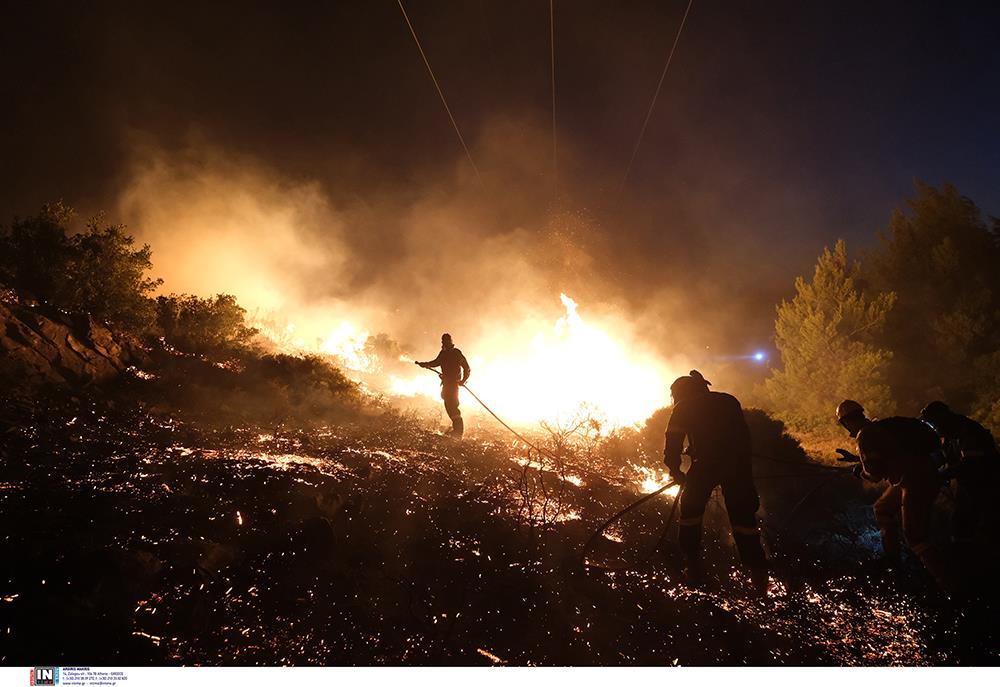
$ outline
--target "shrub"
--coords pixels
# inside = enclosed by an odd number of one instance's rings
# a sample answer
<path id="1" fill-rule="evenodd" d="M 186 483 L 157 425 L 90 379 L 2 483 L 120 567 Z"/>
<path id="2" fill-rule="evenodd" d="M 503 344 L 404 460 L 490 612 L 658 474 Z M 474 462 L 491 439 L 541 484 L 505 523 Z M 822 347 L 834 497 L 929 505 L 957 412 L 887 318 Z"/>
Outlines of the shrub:
<path id="1" fill-rule="evenodd" d="M 181 350 L 196 353 L 220 353 L 245 350 L 258 331 L 246 325 L 246 312 L 237 302 L 233 295 L 219 294 L 211 298 L 200 298 L 196 296 L 171 294 L 170 296 L 161 296 L 156 299 L 156 325 L 160 333 L 169 344 Z"/>

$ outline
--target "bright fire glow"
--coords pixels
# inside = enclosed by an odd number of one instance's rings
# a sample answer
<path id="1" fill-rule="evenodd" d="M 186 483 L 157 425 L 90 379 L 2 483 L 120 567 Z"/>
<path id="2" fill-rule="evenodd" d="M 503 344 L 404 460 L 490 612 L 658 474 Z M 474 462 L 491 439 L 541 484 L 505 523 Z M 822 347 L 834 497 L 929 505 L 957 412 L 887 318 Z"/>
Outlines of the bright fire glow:
<path id="1" fill-rule="evenodd" d="M 369 369 L 371 362 L 365 352 L 365 345 L 369 336 L 369 332 L 359 328 L 344 320 L 329 334 L 320 346 L 321 352 L 336 356 L 341 359 L 346 367 L 352 370 L 361 371 Z"/>
<path id="2" fill-rule="evenodd" d="M 357 372 L 369 371 L 374 364 L 365 350 L 370 332 L 346 319 L 341 319 L 331 326 L 324 328 L 320 325 L 314 325 L 303 332 L 295 323 L 284 323 L 278 324 L 257 313 L 248 317 L 248 324 L 255 328 L 277 348 L 289 353 L 321 353 L 336 357 L 338 366 Z"/>
<path id="3" fill-rule="evenodd" d="M 640 490 L 644 493 L 651 493 L 665 486 L 671 482 L 669 476 L 663 471 L 654 470 L 646 467 L 633 464 L 633 466 L 639 474 L 639 480 L 638 485 Z M 665 490 L 666 495 L 676 496 L 679 492 L 679 485 L 675 485 Z"/>
<path id="4" fill-rule="evenodd" d="M 587 322 L 579 315 L 577 303 L 566 294 L 560 295 L 566 313 L 552 325 L 540 327 L 523 340 L 503 333 L 483 347 L 493 354 L 476 354 L 476 346 L 470 348 L 470 364 L 473 370 L 469 386 L 501 417 L 518 424 L 529 424 L 542 420 L 569 419 L 586 406 L 600 421 L 612 426 L 629 425 L 644 420 L 656 409 L 669 403 L 668 381 L 671 377 L 661 361 L 650 355 L 632 348 L 603 329 Z M 421 377 L 392 380 L 391 390 L 398 395 L 422 394 L 435 399 L 439 394 L 438 379 L 423 372 Z M 475 401 L 466 395 L 463 402 L 475 406 Z"/>
<path id="5" fill-rule="evenodd" d="M 530 426 L 540 421 L 568 422 L 584 413 L 601 423 L 602 430 L 644 421 L 653 411 L 669 403 L 668 383 L 675 375 L 661 359 L 630 342 L 629 325 L 612 319 L 598 324 L 580 316 L 578 303 L 564 293 L 560 295 L 565 314 L 554 320 L 537 317 L 512 326 L 496 325 L 488 338 L 470 341 L 455 337 L 460 348 L 464 349 L 472 368 L 471 389 L 507 422 Z M 369 331 L 349 320 L 343 319 L 322 329 L 310 322 L 311 337 L 290 324 L 278 325 L 261 321 L 252 323 L 283 350 L 308 351 L 331 354 L 345 370 L 366 374 L 377 378 L 374 383 L 390 394 L 409 397 L 422 396 L 440 403 L 440 382 L 433 373 L 417 369 L 400 374 L 380 374 L 380 361 L 372 358 L 366 347 Z M 463 391 L 462 406 L 468 414 L 482 411 L 474 399 Z M 425 360 L 437 350 L 422 352 Z"/>

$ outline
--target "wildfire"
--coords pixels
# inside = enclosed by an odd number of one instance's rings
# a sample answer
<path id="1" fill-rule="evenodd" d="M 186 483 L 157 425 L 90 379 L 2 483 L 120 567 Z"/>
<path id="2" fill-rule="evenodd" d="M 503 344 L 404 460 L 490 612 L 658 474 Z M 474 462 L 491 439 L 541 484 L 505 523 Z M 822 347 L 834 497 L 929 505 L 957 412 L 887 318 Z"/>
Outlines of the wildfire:
<path id="1" fill-rule="evenodd" d="M 341 367 L 357 372 L 365 372 L 371 370 L 373 362 L 365 350 L 370 332 L 346 319 L 340 320 L 330 328 L 323 329 L 314 325 L 308 328 L 308 334 L 300 329 L 294 322 L 276 322 L 271 315 L 265 315 L 258 312 L 250 316 L 249 323 L 253 327 L 277 349 L 291 354 L 318 353 L 334 356 Z"/>
<path id="2" fill-rule="evenodd" d="M 566 294 L 560 294 L 566 313 L 553 324 L 538 327 L 519 340 L 507 332 L 473 346 L 467 351 L 473 371 L 472 387 L 504 419 L 521 424 L 564 419 L 586 412 L 605 425 L 622 426 L 642 421 L 658 408 L 668 404 L 667 381 L 670 375 L 662 362 L 615 337 L 608 330 L 585 321 L 578 312 L 578 304 Z M 439 392 L 438 381 L 425 373 L 422 377 L 392 380 L 391 390 L 400 395 L 424 394 L 435 399 Z"/>
<path id="3" fill-rule="evenodd" d="M 559 294 L 565 313 L 554 321 L 536 318 L 512 327 L 497 324 L 493 335 L 469 342 L 456 333 L 456 340 L 468 357 L 474 373 L 470 385 L 493 410 L 509 422 L 530 426 L 540 421 L 559 422 L 586 415 L 603 429 L 640 422 L 669 401 L 667 385 L 673 374 L 659 358 L 634 346 L 629 340 L 627 327 L 614 320 L 598 324 L 581 318 L 577 302 L 566 294 Z M 367 350 L 368 330 L 348 320 L 342 320 L 317 337 L 311 347 L 292 325 L 264 328 L 264 333 L 283 349 L 324 353 L 335 357 L 344 370 L 362 373 L 379 378 L 374 382 L 390 394 L 409 397 L 422 396 L 438 403 L 440 391 L 438 378 L 420 369 L 405 375 L 379 373 L 379 361 Z M 463 392 L 463 407 L 469 412 L 478 412 L 477 402 Z"/>
<path id="4" fill-rule="evenodd" d="M 339 324 L 326 338 L 320 346 L 320 351 L 337 357 L 342 360 L 347 368 L 357 371 L 367 371 L 371 366 L 372 362 L 365 352 L 365 345 L 369 337 L 369 332 L 359 328 L 349 322 L 345 321 Z"/>
<path id="5" fill-rule="evenodd" d="M 638 485 L 640 490 L 645 493 L 649 493 L 657 490 L 669 484 L 671 480 L 665 472 L 652 469 L 643 466 L 632 464 L 639 476 Z M 679 485 L 675 485 L 664 492 L 672 496 L 676 496 L 680 489 Z"/>

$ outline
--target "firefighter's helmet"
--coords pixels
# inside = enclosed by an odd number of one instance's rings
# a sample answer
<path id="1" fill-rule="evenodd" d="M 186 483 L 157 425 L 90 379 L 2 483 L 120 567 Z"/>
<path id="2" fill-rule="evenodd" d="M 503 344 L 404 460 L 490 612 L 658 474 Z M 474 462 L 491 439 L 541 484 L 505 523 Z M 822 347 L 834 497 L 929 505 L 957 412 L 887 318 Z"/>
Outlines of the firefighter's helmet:
<path id="1" fill-rule="evenodd" d="M 696 370 L 692 370 L 688 375 L 677 378 L 670 387 L 671 393 L 675 403 L 696 393 L 707 391 L 711 383 L 704 378 L 701 373 Z"/>
<path id="2" fill-rule="evenodd" d="M 837 406 L 836 413 L 836 418 L 839 423 L 843 424 L 844 420 L 857 414 L 864 415 L 864 408 L 856 401 L 848 399 L 843 401 Z"/>
<path id="3" fill-rule="evenodd" d="M 942 401 L 937 400 L 931 402 L 920 411 L 919 418 L 923 421 L 931 424 L 936 427 L 940 427 L 952 413 L 949 407 Z"/>

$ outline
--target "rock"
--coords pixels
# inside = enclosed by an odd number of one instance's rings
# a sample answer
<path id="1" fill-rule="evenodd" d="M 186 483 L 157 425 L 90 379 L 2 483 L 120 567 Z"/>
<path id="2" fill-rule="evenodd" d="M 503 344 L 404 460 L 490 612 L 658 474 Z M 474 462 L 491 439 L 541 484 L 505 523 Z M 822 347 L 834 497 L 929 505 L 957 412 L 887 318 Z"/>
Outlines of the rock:
<path id="1" fill-rule="evenodd" d="M 43 384 L 87 385 L 112 379 L 131 366 L 144 363 L 146 357 L 137 341 L 128 336 L 117 334 L 86 315 L 71 316 L 55 308 L 43 305 L 31 306 L 0 302 L 0 379 L 8 384 L 33 386 Z"/>

